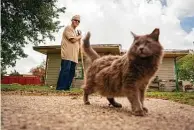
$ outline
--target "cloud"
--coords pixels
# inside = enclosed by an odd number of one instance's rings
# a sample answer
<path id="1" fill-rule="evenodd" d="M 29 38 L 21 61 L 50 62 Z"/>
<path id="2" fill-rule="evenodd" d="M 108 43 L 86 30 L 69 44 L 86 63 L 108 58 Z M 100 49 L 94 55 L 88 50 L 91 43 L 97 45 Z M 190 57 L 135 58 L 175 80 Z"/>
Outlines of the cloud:
<path id="1" fill-rule="evenodd" d="M 153 0 L 147 4 L 146 0 L 114 0 L 110 1 L 106 0 L 102 1 L 92 0 L 85 0 L 84 2 L 81 0 L 77 0 L 72 2 L 71 0 L 67 0 L 64 2 L 60 0 L 60 4 L 63 3 L 63 5 L 67 7 L 66 13 L 63 17 L 67 17 L 69 18 L 64 20 L 65 25 L 71 19 L 72 15 L 77 14 L 81 14 L 81 23 L 79 28 L 84 32 L 91 31 L 92 35 L 91 39 L 92 43 L 97 44 L 122 44 L 124 48 L 128 48 L 132 41 L 133 40 L 130 34 L 130 30 L 138 34 L 143 34 L 150 33 L 154 28 L 159 27 L 161 31 L 160 39 L 162 43 L 166 49 L 189 49 L 192 45 L 191 41 L 185 39 L 189 34 L 182 29 L 180 23 L 180 17 L 193 16 L 194 10 L 191 5 L 193 5 L 193 0 L 182 1 L 180 0 L 166 0 L 167 6 L 162 5 L 162 3 L 158 0 Z"/>
<path id="2" fill-rule="evenodd" d="M 194 50 L 194 29 L 193 27 L 192 30 L 185 38 L 185 40 L 189 41 L 188 42 L 193 44 L 193 46 L 190 48 Z"/>
<path id="3" fill-rule="evenodd" d="M 188 17 L 194 16 L 194 8 L 193 10 L 194 5 L 194 1 L 192 0 L 183 0 L 185 1 L 181 0 L 167 0 L 167 6 L 168 4 L 167 13 L 173 15 L 174 15 L 179 18 Z"/>
<path id="4" fill-rule="evenodd" d="M 65 0 L 59 0 L 57 4 L 59 7 L 66 6 L 66 13 L 60 16 L 61 24 L 65 26 L 69 24 L 72 16 L 76 14 L 81 14 L 81 22 L 79 27 L 85 35 L 86 31 L 90 31 L 92 35 L 91 40 L 91 44 L 122 44 L 122 48 L 125 49 L 129 48 L 133 40 L 133 38 L 130 33 L 130 30 L 139 35 L 150 33 L 156 28 L 160 28 L 161 35 L 160 36 L 160 40 L 163 45 L 165 49 L 190 49 L 194 46 L 192 45 L 194 34 L 192 30 L 189 34 L 181 28 L 180 22 L 182 18 L 190 16 L 194 16 L 194 4 L 193 0 L 156 0 L 152 0 L 148 3 L 144 0 L 80 0 Z M 39 62 L 40 64 L 42 57 L 38 52 L 36 56 L 32 56 L 35 52 L 31 50 L 28 59 L 18 61 L 17 65 L 18 71 L 21 64 L 28 61 L 32 65 Z M 56 41 L 48 41 L 46 45 L 51 45 L 56 44 L 60 45 L 61 41 L 62 34 L 64 27 L 59 32 L 55 34 Z M 30 68 L 27 64 L 26 70 Z"/>

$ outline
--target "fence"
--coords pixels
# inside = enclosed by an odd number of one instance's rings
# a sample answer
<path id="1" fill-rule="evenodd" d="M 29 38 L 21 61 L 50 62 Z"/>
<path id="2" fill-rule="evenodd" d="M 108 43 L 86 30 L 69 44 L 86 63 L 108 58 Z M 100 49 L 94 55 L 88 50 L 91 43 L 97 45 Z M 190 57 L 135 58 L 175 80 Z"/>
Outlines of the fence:
<path id="1" fill-rule="evenodd" d="M 42 83 L 40 77 L 36 76 L 30 77 L 16 76 L 3 76 L 3 78 L 1 80 L 1 84 L 10 84 L 17 83 L 23 85 L 41 85 Z"/>

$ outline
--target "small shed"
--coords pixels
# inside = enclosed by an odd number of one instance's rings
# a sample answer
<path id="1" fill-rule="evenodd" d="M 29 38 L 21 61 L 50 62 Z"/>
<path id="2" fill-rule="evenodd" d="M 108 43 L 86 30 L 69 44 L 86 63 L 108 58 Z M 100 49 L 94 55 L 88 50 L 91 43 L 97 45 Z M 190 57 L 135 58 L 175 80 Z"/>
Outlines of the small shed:
<path id="1" fill-rule="evenodd" d="M 59 73 L 61 59 L 60 52 L 61 54 L 60 45 L 55 45 L 53 46 L 37 46 L 33 47 L 34 50 L 46 55 L 47 56 L 46 61 L 46 69 L 45 84 L 48 85 L 52 85 L 56 86 L 57 81 Z M 190 52 L 187 50 L 164 50 L 164 57 L 159 69 L 159 70 L 156 75 L 161 79 L 166 80 L 175 80 L 177 79 L 176 62 L 178 59 L 188 54 Z M 92 45 L 92 46 L 97 53 L 101 55 L 106 55 L 110 54 L 115 55 L 121 55 L 123 54 L 122 47 L 120 44 L 95 44 L 97 45 Z M 76 87 L 80 87 L 83 82 L 84 75 L 83 72 L 83 68 L 81 63 L 81 59 L 80 57 L 79 62 L 76 67 L 76 72 L 75 77 L 73 82 L 73 86 Z M 87 57 L 84 56 L 84 66 L 86 69 L 89 63 Z"/>

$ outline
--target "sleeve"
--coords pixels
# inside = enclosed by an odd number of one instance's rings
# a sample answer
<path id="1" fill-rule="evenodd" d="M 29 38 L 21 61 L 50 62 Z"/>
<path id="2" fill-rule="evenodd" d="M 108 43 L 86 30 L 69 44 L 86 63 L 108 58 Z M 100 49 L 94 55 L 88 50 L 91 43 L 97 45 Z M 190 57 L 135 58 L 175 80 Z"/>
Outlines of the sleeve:
<path id="1" fill-rule="evenodd" d="M 64 35 L 68 40 L 76 38 L 75 37 L 75 36 L 73 31 L 70 27 L 66 27 L 64 31 Z"/>

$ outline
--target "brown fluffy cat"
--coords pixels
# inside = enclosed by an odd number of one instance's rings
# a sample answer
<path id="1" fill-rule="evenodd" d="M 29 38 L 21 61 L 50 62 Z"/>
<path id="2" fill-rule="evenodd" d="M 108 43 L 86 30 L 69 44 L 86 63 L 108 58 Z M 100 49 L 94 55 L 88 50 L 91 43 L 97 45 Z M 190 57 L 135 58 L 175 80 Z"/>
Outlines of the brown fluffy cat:
<path id="1" fill-rule="evenodd" d="M 87 33 L 86 37 L 84 38 L 82 47 L 86 55 L 91 59 L 92 63 L 88 68 L 85 77 L 85 81 L 83 86 L 84 94 L 84 104 L 90 104 L 88 97 L 88 95 L 98 91 L 102 96 L 107 97 L 109 103 L 116 107 L 122 107 L 122 105 L 114 100 L 114 97 L 120 97 L 124 96 L 127 97 L 131 104 L 132 108 L 132 112 L 136 115 L 140 116 L 144 116 L 148 111 L 148 109 L 144 107 L 144 95 L 147 87 L 151 79 L 154 75 L 158 69 L 161 60 L 163 56 L 163 48 L 159 41 L 159 29 L 156 28 L 151 34 L 140 36 L 138 36 L 133 33 L 134 41 L 127 53 L 122 56 L 105 56 L 101 57 L 91 48 L 89 40 L 90 38 L 90 33 Z"/>

